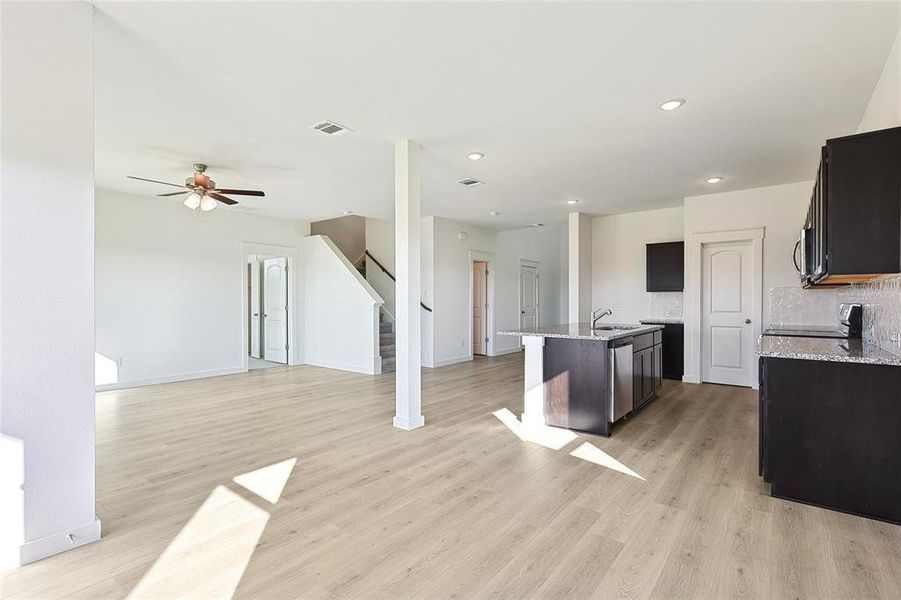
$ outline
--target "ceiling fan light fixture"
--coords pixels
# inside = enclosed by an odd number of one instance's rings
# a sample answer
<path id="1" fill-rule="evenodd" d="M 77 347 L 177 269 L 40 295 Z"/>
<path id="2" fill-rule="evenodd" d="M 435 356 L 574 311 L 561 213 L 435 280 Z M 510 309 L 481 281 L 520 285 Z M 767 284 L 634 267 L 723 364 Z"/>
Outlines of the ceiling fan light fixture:
<path id="1" fill-rule="evenodd" d="M 193 192 L 185 199 L 184 204 L 185 206 L 192 210 L 196 210 L 197 208 L 201 206 L 201 196 L 198 192 Z"/>
<path id="2" fill-rule="evenodd" d="M 217 200 L 207 195 L 204 195 L 200 203 L 200 207 L 202 211 L 207 212 L 214 210 L 218 204 Z"/>

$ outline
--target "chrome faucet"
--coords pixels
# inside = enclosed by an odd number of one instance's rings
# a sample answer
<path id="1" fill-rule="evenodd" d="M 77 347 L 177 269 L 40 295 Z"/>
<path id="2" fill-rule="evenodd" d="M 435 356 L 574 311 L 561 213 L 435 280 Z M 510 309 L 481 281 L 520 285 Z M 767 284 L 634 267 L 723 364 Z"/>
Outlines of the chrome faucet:
<path id="1" fill-rule="evenodd" d="M 611 315 L 613 314 L 612 309 L 608 308 L 602 311 L 599 309 L 595 309 L 592 313 L 592 324 L 591 328 L 595 329 L 596 322 L 605 316 Z"/>

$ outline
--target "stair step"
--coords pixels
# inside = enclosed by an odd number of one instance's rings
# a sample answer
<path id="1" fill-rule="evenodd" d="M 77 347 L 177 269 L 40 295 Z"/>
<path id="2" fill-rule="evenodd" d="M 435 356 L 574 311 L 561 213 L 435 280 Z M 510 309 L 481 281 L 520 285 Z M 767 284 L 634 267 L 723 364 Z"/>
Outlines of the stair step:
<path id="1" fill-rule="evenodd" d="M 393 323 L 389 322 L 380 322 L 379 329 L 380 333 L 384 334 L 385 333 L 393 333 Z"/>
<path id="2" fill-rule="evenodd" d="M 382 357 L 382 373 L 395 372 L 395 357 Z"/>
<path id="3" fill-rule="evenodd" d="M 380 343 L 394 343 L 396 337 L 393 332 L 381 332 L 379 338 L 380 336 Z"/>
<path id="4" fill-rule="evenodd" d="M 380 346 L 380 356 L 385 357 L 394 357 L 396 354 L 396 346 L 393 344 L 388 345 Z"/>

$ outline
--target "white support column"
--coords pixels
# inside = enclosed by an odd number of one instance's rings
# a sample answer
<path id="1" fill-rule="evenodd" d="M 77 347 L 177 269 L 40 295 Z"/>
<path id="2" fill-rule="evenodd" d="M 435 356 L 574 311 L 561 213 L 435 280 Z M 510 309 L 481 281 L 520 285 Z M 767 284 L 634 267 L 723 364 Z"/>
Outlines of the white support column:
<path id="1" fill-rule="evenodd" d="M 522 340 L 525 347 L 524 369 L 524 411 L 522 415 L 522 424 L 529 427 L 541 427 L 545 425 L 544 404 L 544 392 L 543 349 L 546 338 L 537 336 L 523 336 Z"/>
<path id="2" fill-rule="evenodd" d="M 568 229 L 568 251 L 569 259 L 568 282 L 569 291 L 568 306 L 568 319 L 570 323 L 589 321 L 592 307 L 592 220 L 590 215 L 575 212 L 569 214 Z"/>
<path id="3" fill-rule="evenodd" d="M 421 331 L 420 305 L 421 259 L 420 236 L 420 177 L 419 146 L 409 139 L 395 143 L 395 212 L 396 278 L 396 412 L 393 422 L 395 427 L 410 430 L 424 426 L 424 418 L 421 412 Z"/>
<path id="4" fill-rule="evenodd" d="M 93 6 L 87 2 L 0 2 L 0 136 L 0 336 L 4 350 L 0 355 L 0 564 L 0 568 L 27 563 L 99 539 L 100 523 L 95 514 L 94 379 L 94 283 Z"/>

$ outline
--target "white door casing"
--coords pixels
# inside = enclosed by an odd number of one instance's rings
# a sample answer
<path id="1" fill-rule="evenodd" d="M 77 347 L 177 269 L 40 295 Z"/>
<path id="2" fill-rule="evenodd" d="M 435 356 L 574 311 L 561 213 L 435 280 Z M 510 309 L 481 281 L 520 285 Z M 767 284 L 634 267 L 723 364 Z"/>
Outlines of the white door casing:
<path id="1" fill-rule="evenodd" d="M 263 356 L 265 360 L 287 364 L 288 360 L 288 329 L 287 258 L 282 257 L 265 259 L 263 263 L 263 343 L 264 347 Z"/>
<path id="2" fill-rule="evenodd" d="M 477 261 L 473 263 L 473 284 L 472 313 L 473 317 L 472 324 L 472 353 L 482 355 L 487 354 L 487 279 L 488 271 L 486 262 Z"/>
<path id="3" fill-rule="evenodd" d="M 539 320 L 539 282 L 538 265 L 533 263 L 522 262 L 520 268 L 520 291 L 519 295 L 520 311 L 520 328 L 537 328 Z"/>
<path id="4" fill-rule="evenodd" d="M 754 329 L 753 322 L 755 315 L 753 298 L 754 290 L 754 255 L 752 241 L 743 241 L 711 243 L 702 245 L 701 300 L 701 379 L 706 382 L 746 386 L 751 386 L 754 378 Z"/>
<path id="5" fill-rule="evenodd" d="M 260 262 L 254 259 L 250 264 L 250 286 L 251 291 L 250 296 L 251 310 L 250 334 L 251 338 L 250 347 L 250 355 L 255 358 L 262 358 L 261 337 L 261 279 Z"/>

